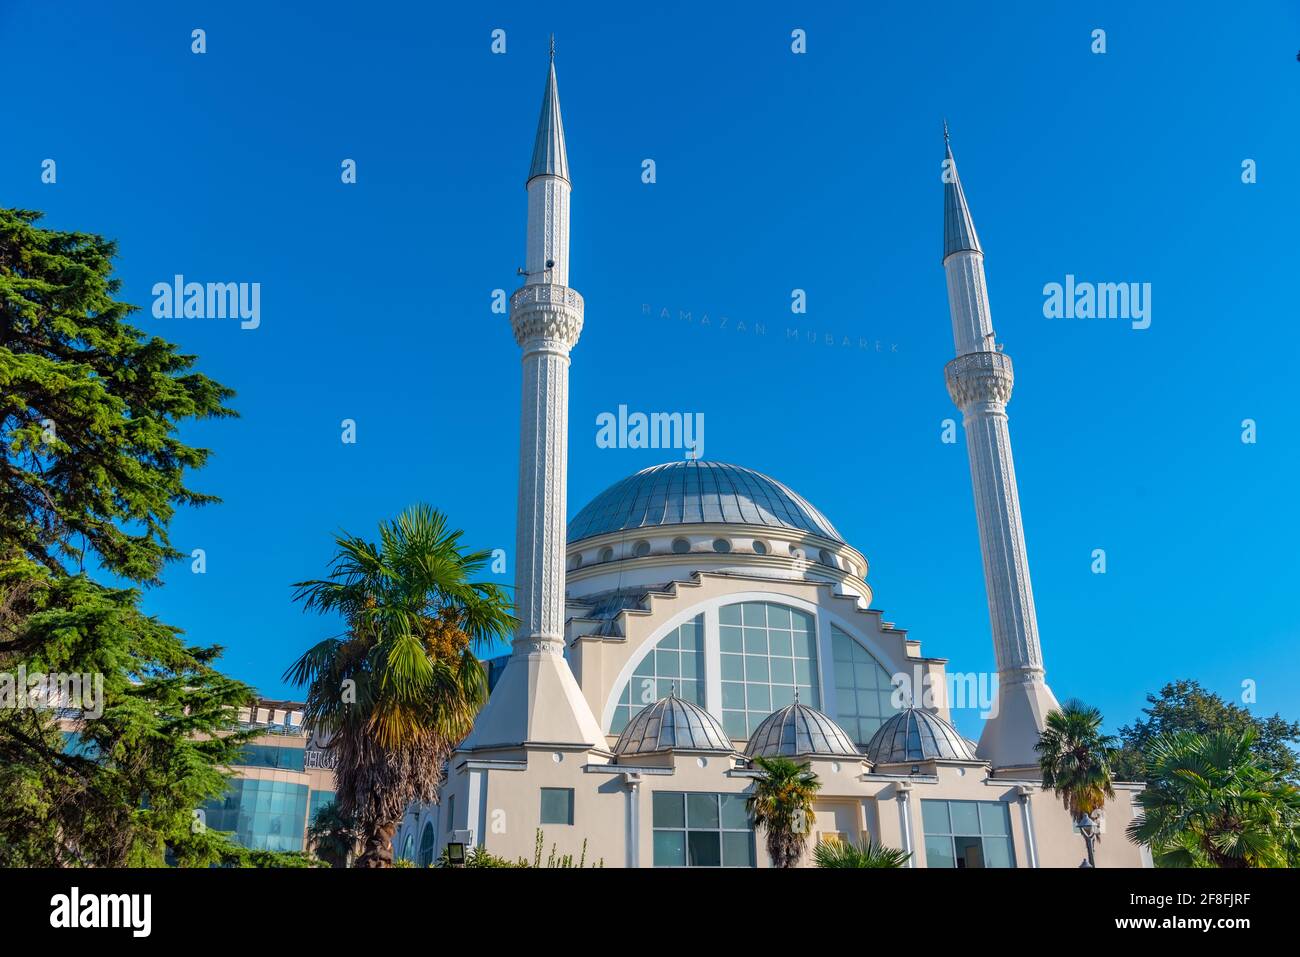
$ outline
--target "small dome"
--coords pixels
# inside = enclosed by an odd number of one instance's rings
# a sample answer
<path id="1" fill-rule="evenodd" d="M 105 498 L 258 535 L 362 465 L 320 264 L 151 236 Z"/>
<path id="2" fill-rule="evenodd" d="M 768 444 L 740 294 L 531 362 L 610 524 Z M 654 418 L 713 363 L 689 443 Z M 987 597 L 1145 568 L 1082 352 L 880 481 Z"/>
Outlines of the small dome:
<path id="1" fill-rule="evenodd" d="M 724 463 L 689 460 L 653 466 L 624 479 L 599 494 L 568 523 L 567 537 L 570 544 L 612 531 L 708 523 L 763 525 L 811 533 L 841 544 L 844 540 L 826 517 L 807 500 L 777 480 L 747 468 Z"/>
<path id="2" fill-rule="evenodd" d="M 676 750 L 714 751 L 733 752 L 732 744 L 719 722 L 704 709 L 693 703 L 669 694 L 647 706 L 633 717 L 623 731 L 614 747 L 615 754 L 626 755 Z"/>
<path id="3" fill-rule="evenodd" d="M 973 761 L 977 760 L 969 743 L 947 722 L 930 712 L 915 708 L 908 708 L 897 713 L 885 721 L 872 737 L 866 748 L 866 756 L 875 764 L 894 764 L 918 762 L 932 759 Z"/>
<path id="4" fill-rule="evenodd" d="M 771 714 L 762 722 L 749 739 L 746 754 L 751 757 L 795 757 L 807 755 L 830 755 L 860 757 L 860 753 L 844 730 L 822 712 L 797 702 Z"/>

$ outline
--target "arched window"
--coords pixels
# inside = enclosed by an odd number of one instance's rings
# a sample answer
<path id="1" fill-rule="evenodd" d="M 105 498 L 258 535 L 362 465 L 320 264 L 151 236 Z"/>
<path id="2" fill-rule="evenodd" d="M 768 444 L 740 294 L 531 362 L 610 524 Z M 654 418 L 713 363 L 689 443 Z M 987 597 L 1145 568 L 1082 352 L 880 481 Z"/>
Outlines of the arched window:
<path id="1" fill-rule="evenodd" d="M 836 720 L 859 746 L 865 746 L 883 722 L 897 711 L 891 702 L 892 685 L 889 673 L 860 643 L 838 627 L 832 626 L 833 669 L 835 673 L 837 711 Z"/>
<path id="2" fill-rule="evenodd" d="M 784 605 L 761 602 L 748 602 L 725 606 L 719 610 L 723 725 L 732 738 L 748 738 L 762 720 L 774 711 L 793 703 L 797 689 L 801 702 L 815 708 L 819 707 L 815 622 L 812 615 Z"/>
<path id="3" fill-rule="evenodd" d="M 413 835 L 408 834 L 404 840 L 403 847 L 400 857 L 406 860 L 414 860 L 415 848 Z"/>
<path id="4" fill-rule="evenodd" d="M 611 720 L 609 734 L 620 734 L 634 715 L 648 705 L 671 692 L 675 683 L 677 697 L 702 705 L 704 701 L 704 652 L 702 616 L 697 616 L 661 638 L 652 650 L 647 652 L 622 690 Z"/>
<path id="5" fill-rule="evenodd" d="M 423 868 L 429 867 L 434 859 L 434 850 L 436 838 L 434 828 L 431 822 L 426 822 L 422 834 L 417 866 Z"/>

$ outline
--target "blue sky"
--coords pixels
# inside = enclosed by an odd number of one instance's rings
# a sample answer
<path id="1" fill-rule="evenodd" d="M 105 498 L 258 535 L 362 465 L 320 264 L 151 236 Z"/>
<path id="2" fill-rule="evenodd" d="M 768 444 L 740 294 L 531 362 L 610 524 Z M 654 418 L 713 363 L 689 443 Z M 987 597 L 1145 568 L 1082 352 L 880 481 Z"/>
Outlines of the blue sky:
<path id="1" fill-rule="evenodd" d="M 445 509 L 475 547 L 513 549 L 520 359 L 504 318 L 489 311 L 494 288 L 514 289 L 523 259 L 526 173 L 545 72 L 548 33 L 554 32 L 573 186 L 571 283 L 586 297 L 586 327 L 572 358 L 570 513 L 620 477 L 666 458 L 663 452 L 596 448 L 595 415 L 618 408 L 704 412 L 707 456 L 775 475 L 816 503 L 868 558 L 876 607 L 960 672 L 992 670 L 992 653 L 965 447 L 940 443 L 941 421 L 956 416 L 942 379 L 953 350 L 941 263 L 941 118 L 945 117 L 984 249 L 996 331 L 1017 368 L 1011 425 L 1048 678 L 1059 698 L 1077 695 L 1103 708 L 1112 727 L 1133 720 L 1147 692 L 1185 676 L 1233 698 L 1253 679 L 1260 709 L 1299 718 L 1297 503 L 1297 187 L 1300 13 L 1280 1 L 1209 13 L 1133 4 L 845 4 L 810 12 L 802 4 L 482 5 L 471 13 L 425 4 L 314 4 L 310 14 L 269 3 L 8 3 L 0 5 L 0 80 L 26 95 L 6 97 L 0 203 L 46 210 L 48 224 L 117 237 L 124 299 L 143 306 L 136 323 L 200 356 L 200 369 L 236 389 L 240 419 L 186 429 L 216 454 L 193 483 L 225 503 L 177 516 L 173 543 L 208 553 L 205 576 L 177 563 L 145 606 L 197 642 L 226 646 L 225 668 L 270 696 L 294 694 L 279 677 L 298 652 L 334 628 L 290 603 L 291 582 L 323 573 L 336 529 L 363 532 L 417 500 Z M 198 281 L 261 282 L 262 326 L 151 318 L 151 286 L 178 273 Z M 1152 325 L 1043 318 L 1043 286 L 1070 273 L 1082 280 L 1152 283 Z M 807 290 L 808 315 L 790 314 L 793 288 Z M 342 159 L 358 161 L 358 184 L 340 184 Z M 207 54 L 189 52 L 194 27 L 207 30 Z M 790 52 L 792 29 L 807 30 L 807 54 Z M 342 419 L 357 420 L 357 444 L 340 442 Z M 1090 572 L 1092 549 L 1106 549 L 1107 574 Z M 1258 443 L 1242 444 L 1242 419 L 1257 420 Z M 1242 160 L 1257 161 L 1258 183 L 1241 183 Z M 507 54 L 490 53 L 494 28 L 506 30 Z M 57 184 L 40 182 L 45 158 L 57 160 Z M 1106 30 L 1107 53 L 1089 52 L 1095 28 Z M 657 183 L 641 183 L 644 158 L 656 160 Z"/>

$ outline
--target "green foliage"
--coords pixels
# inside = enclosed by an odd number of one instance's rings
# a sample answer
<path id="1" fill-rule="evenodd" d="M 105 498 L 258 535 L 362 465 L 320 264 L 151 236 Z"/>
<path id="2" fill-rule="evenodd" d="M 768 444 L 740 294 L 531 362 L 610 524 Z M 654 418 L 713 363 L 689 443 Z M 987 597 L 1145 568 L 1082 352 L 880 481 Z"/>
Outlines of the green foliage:
<path id="1" fill-rule="evenodd" d="M 227 779 L 222 767 L 236 757 L 247 735 L 226 735 L 235 709 L 249 700 L 252 690 L 211 667 L 218 650 L 186 647 L 175 630 L 140 612 L 135 591 L 105 588 L 82 576 L 58 576 L 24 557 L 0 563 L 0 672 L 15 673 L 21 664 L 30 672 L 101 675 L 103 716 L 75 722 L 77 748 L 68 748 L 53 711 L 30 708 L 0 708 L 0 866 L 162 866 L 169 846 L 180 863 L 213 861 L 217 836 L 194 832 L 194 809 L 225 792 Z"/>
<path id="2" fill-rule="evenodd" d="M 170 858 L 182 866 L 207 866 L 238 854 L 226 836 L 197 827 L 193 810 L 225 791 L 227 779 L 222 767 L 241 749 L 245 736 L 224 734 L 253 691 L 214 670 L 219 649 L 187 646 L 177 630 L 141 612 L 136 590 L 99 585 L 84 573 L 88 563 L 133 583 L 156 584 L 164 561 L 178 557 L 166 535 L 175 507 L 215 501 L 186 486 L 186 472 L 202 466 L 209 453 L 178 440 L 177 431 L 186 420 L 234 415 L 224 404 L 232 392 L 193 370 L 193 358 L 125 323 L 133 307 L 113 299 L 121 283 L 111 275 L 115 244 L 95 235 L 41 229 L 35 212 L 0 208 L 0 675 L 41 672 L 101 676 L 103 701 L 81 701 L 86 713 L 69 730 L 46 708 L 0 708 L 0 866 L 161 866 Z M 63 731 L 77 733 L 71 748 Z"/>
<path id="3" fill-rule="evenodd" d="M 356 828 L 353 821 L 340 811 L 337 801 L 330 801 L 318 809 L 308 828 L 308 842 L 319 859 L 336 868 L 345 868 L 357 842 Z"/>
<path id="4" fill-rule="evenodd" d="M 541 858 L 545 851 L 544 832 L 538 827 L 535 836 L 534 858 L 531 863 L 525 857 L 519 857 L 515 861 L 493 854 L 480 845 L 469 850 L 465 856 L 465 862 L 460 865 L 453 865 L 449 862 L 446 850 L 438 857 L 433 866 L 441 868 L 452 868 L 456 867 L 477 868 L 529 869 L 534 868 L 577 869 L 586 867 L 585 858 L 588 840 L 584 839 L 578 861 L 574 861 L 572 854 L 558 855 L 556 843 L 552 845 L 544 866 Z M 603 868 L 604 864 L 602 858 L 592 867 Z"/>
<path id="5" fill-rule="evenodd" d="M 822 784 L 807 765 L 800 765 L 790 759 L 754 757 L 753 764 L 760 772 L 746 806 L 756 827 L 765 829 L 768 853 L 774 867 L 789 868 L 797 866 L 815 822 L 813 801 Z"/>
<path id="6" fill-rule="evenodd" d="M 1070 700 L 1060 709 L 1048 713 L 1045 727 L 1035 748 L 1039 755 L 1043 787 L 1055 791 L 1073 820 L 1093 815 L 1103 809 L 1106 798 L 1113 798 L 1111 763 L 1115 749 L 1115 739 L 1101 732 L 1102 716 L 1100 711 L 1077 700 Z"/>
<path id="7" fill-rule="evenodd" d="M 173 344 L 147 336 L 124 320 L 136 308 L 113 299 L 121 281 L 110 276 L 116 244 L 95 235 L 38 228 L 39 212 L 0 208 L 0 542 L 33 558 L 55 574 L 83 569 L 87 550 L 109 571 L 133 581 L 155 583 L 164 560 L 179 557 L 165 533 L 176 505 L 200 505 L 216 500 L 186 487 L 184 471 L 203 466 L 209 451 L 185 444 L 175 436 L 180 421 L 234 415 L 224 404 L 234 393 L 192 369 L 195 357 L 177 353 Z"/>
<path id="8" fill-rule="evenodd" d="M 388 866 L 392 861 L 391 838 L 411 801 L 436 802 L 445 759 L 470 730 L 487 697 L 487 677 L 473 650 L 510 634 L 515 624 L 507 594 L 499 585 L 471 580 L 491 559 L 488 551 L 466 553 L 460 546 L 462 532 L 451 530 L 443 514 L 419 504 L 380 526 L 377 544 L 345 533 L 336 538 L 337 551 L 327 579 L 297 583 L 295 597 L 308 609 L 342 618 L 346 633 L 326 639 L 304 653 L 285 673 L 286 680 L 308 687 L 304 721 L 307 729 L 330 736 L 329 748 L 339 755 L 336 776 L 339 810 L 355 821 L 364 846 L 357 866 Z"/>
<path id="9" fill-rule="evenodd" d="M 1249 730 L 1255 734 L 1254 751 L 1264 769 L 1276 772 L 1291 783 L 1300 785 L 1300 765 L 1293 745 L 1300 740 L 1300 722 L 1289 722 L 1276 713 L 1270 717 L 1257 717 L 1246 708 L 1238 706 L 1205 689 L 1196 681 L 1180 680 L 1165 685 L 1158 694 L 1148 694 L 1144 717 L 1118 730 L 1122 746 L 1115 759 L 1115 775 L 1118 780 L 1146 781 L 1146 751 L 1156 740 L 1167 734 L 1185 732 L 1206 735 L 1221 731 L 1242 734 Z"/>
<path id="10" fill-rule="evenodd" d="M 822 868 L 903 868 L 911 856 L 909 852 L 880 845 L 869 841 L 864 848 L 849 842 L 838 840 L 820 841 L 815 845 L 813 855 L 815 866 Z"/>
<path id="11" fill-rule="evenodd" d="M 1144 813 L 1128 827 L 1129 838 L 1149 846 L 1157 866 L 1231 868 L 1300 866 L 1300 792 L 1276 767 L 1268 767 L 1256 749 L 1257 740 L 1252 729 L 1239 732 L 1221 731 L 1206 735 L 1185 731 L 1163 734 L 1150 743 L 1143 770 L 1148 786 L 1137 798 Z"/>

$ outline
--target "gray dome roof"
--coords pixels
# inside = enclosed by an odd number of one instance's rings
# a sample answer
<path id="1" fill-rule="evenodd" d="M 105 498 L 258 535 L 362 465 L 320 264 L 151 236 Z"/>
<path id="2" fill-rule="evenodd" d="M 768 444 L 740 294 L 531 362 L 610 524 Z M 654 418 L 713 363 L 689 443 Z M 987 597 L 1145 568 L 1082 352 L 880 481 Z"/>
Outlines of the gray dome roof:
<path id="1" fill-rule="evenodd" d="M 860 753 L 844 730 L 822 712 L 797 702 L 769 715 L 758 727 L 748 741 L 746 754 L 751 757 L 795 757 L 807 755 L 837 755 L 849 757 L 861 757 Z"/>
<path id="2" fill-rule="evenodd" d="M 618 756 L 672 750 L 689 750 L 730 752 L 734 750 L 730 740 L 719 722 L 700 706 L 670 694 L 654 702 L 636 714 L 626 726 L 614 747 L 614 751 Z"/>
<path id="3" fill-rule="evenodd" d="M 755 471 L 735 465 L 690 460 L 654 466 L 619 481 L 595 497 L 568 524 L 568 539 L 570 543 L 612 531 L 683 524 L 716 523 L 762 525 L 806 531 L 842 544 L 841 535 L 818 509 L 784 484 Z"/>
<path id="4" fill-rule="evenodd" d="M 910 763 L 933 759 L 962 760 L 977 760 L 969 743 L 947 721 L 925 710 L 909 708 L 897 713 L 884 722 L 867 745 L 865 754 L 875 764 Z"/>

